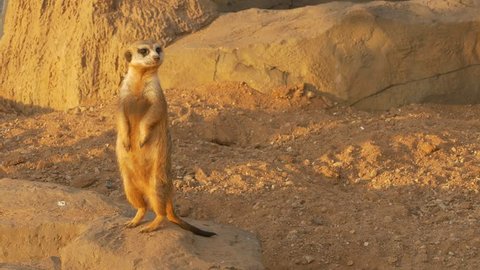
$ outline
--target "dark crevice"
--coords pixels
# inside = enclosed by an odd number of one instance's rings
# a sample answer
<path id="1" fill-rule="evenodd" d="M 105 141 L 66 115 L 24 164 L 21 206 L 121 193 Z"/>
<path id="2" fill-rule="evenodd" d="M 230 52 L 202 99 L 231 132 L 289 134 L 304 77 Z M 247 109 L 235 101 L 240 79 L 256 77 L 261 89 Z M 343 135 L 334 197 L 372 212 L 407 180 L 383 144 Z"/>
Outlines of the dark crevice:
<path id="1" fill-rule="evenodd" d="M 338 2 L 333 0 L 282 0 L 270 1 L 248 0 L 212 0 L 218 5 L 219 11 L 224 12 L 234 12 L 238 11 L 252 8 L 269 9 L 290 9 L 332 2 Z M 363 3 L 376 1 L 374 0 L 343 0 L 345 2 Z M 406 0 L 388 0 L 386 1 L 393 2 L 408 1 Z M 341 2 L 342 0 L 338 0 Z"/>
<path id="2" fill-rule="evenodd" d="M 457 72 L 473 67 L 478 66 L 480 66 L 480 63 L 475 63 L 477 64 L 472 64 L 452 70 L 446 72 L 440 73 L 430 76 L 418 79 L 411 80 L 406 82 L 396 83 L 390 85 L 377 91 L 374 93 L 367 96 L 363 97 L 358 100 L 351 103 L 349 105 L 353 106 L 367 99 L 378 95 L 391 89 L 392 88 L 399 86 L 417 82 L 439 77 Z"/>

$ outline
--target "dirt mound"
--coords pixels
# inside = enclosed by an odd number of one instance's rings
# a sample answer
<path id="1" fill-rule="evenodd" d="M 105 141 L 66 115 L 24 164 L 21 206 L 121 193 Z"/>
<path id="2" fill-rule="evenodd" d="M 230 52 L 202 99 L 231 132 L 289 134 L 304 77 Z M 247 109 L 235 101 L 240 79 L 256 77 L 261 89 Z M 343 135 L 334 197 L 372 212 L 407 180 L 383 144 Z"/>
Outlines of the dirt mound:
<path id="1" fill-rule="evenodd" d="M 81 104 L 85 105 L 111 99 L 116 92 L 118 85 L 125 70 L 123 55 L 124 46 L 134 40 L 149 38 L 157 39 L 167 44 L 180 35 L 196 30 L 208 23 L 216 16 L 215 5 L 207 0 L 176 0 L 162 1 L 144 0 L 138 1 L 88 0 L 86 1 L 37 1 L 29 2 L 7 1 L 4 31 L 0 41 L 0 59 L 2 84 L 0 90 L 0 96 L 23 103 L 59 109 L 71 108 Z"/>
<path id="2" fill-rule="evenodd" d="M 123 225 L 128 219 L 124 214 L 128 213 L 128 206 L 109 202 L 99 194 L 58 185 L 7 179 L 0 179 L 0 189 L 1 193 L 0 212 L 2 218 L 0 222 L 0 261 L 11 264 L 0 265 L 5 268 L 22 269 L 28 265 L 40 269 L 57 269 L 61 264 L 62 269 L 127 269 L 181 269 L 193 267 L 197 269 L 208 269 L 215 267 L 222 269 L 232 267 L 242 269 L 263 269 L 260 257 L 260 247 L 254 236 L 229 226 L 216 225 L 210 222 L 203 222 L 198 225 L 216 232 L 218 236 L 207 238 L 198 237 L 171 224 L 154 233 L 148 234 L 140 234 L 138 229 L 125 229 Z"/>
<path id="3" fill-rule="evenodd" d="M 480 11 L 480 6 L 474 3 L 468 7 L 457 1 L 407 1 L 395 2 L 373 1 L 368 3 L 358 4 L 347 2 L 337 2 L 289 10 L 263 10 L 253 9 L 221 16 L 206 28 L 182 39 L 167 48 L 165 61 L 160 70 L 163 87 L 191 87 L 213 82 L 228 81 L 244 82 L 263 93 L 281 86 L 288 86 L 304 83 L 309 87 L 325 93 L 337 99 L 363 108 L 382 109 L 409 103 L 427 102 L 450 103 L 470 103 L 480 101 L 480 83 L 477 78 L 480 74 L 480 22 L 477 15 Z"/>

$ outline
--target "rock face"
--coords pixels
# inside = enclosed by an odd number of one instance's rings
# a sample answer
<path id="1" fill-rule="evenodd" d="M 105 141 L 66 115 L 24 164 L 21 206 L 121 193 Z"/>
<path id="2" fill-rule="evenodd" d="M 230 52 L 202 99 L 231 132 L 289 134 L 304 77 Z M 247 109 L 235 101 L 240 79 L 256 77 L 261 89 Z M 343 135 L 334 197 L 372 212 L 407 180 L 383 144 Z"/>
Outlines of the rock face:
<path id="1" fill-rule="evenodd" d="M 169 0 L 165 1 L 143 0 L 138 1 L 92 0 L 78 1 L 74 0 L 58 1 L 7 1 L 3 35 L 0 40 L 0 82 L 0 96 L 17 102 L 59 109 L 70 108 L 82 104 L 88 104 L 112 98 L 125 70 L 123 55 L 124 46 L 134 40 L 149 38 L 161 40 L 166 44 L 182 34 L 196 30 L 208 23 L 216 17 L 216 6 L 208 0 Z"/>
<path id="2" fill-rule="evenodd" d="M 346 2 L 336 2 L 289 10 L 263 10 L 253 9 L 222 15 L 209 26 L 180 40 L 167 48 L 165 61 L 160 70 L 162 84 L 165 88 L 176 87 L 190 87 L 218 81 L 244 81 L 252 87 L 264 92 L 279 87 L 301 84 L 305 84 L 338 100 L 364 108 L 381 109 L 410 103 L 427 102 L 452 103 L 471 103 L 480 101 L 480 15 L 480 2 L 470 0 L 468 5 L 458 0 L 431 1 L 418 0 L 395 2 L 374 1 L 358 4 Z"/>
<path id="3" fill-rule="evenodd" d="M 263 269 L 259 244 L 253 235 L 229 226 L 218 225 L 210 222 L 202 222 L 188 221 L 209 230 L 215 231 L 218 235 L 210 238 L 196 236 L 172 224 L 168 224 L 160 230 L 149 234 L 141 234 L 138 229 L 125 229 L 122 224 L 128 220 L 124 215 L 129 207 L 108 202 L 106 198 L 94 193 L 56 185 L 8 179 L 0 179 L 0 237 L 0 268 L 11 269 L 222 269 Z"/>

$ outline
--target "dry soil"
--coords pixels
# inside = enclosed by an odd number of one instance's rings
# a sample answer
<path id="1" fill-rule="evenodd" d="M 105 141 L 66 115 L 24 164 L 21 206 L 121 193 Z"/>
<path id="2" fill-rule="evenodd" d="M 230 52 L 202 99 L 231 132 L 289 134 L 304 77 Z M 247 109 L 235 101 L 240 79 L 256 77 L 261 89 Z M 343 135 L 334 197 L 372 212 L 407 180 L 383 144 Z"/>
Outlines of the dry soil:
<path id="1" fill-rule="evenodd" d="M 271 94 L 261 94 L 241 84 L 223 84 L 191 89 L 174 89 L 166 91 L 170 109 L 170 120 L 175 148 L 173 157 L 178 209 L 182 216 L 231 224 L 255 233 L 262 243 L 264 262 L 268 269 L 475 269 L 480 263 L 480 201 L 478 195 L 480 180 L 480 106 L 412 105 L 387 111 L 367 112 L 333 104 L 301 88 L 279 89 Z M 27 115 L 6 102 L 0 103 L 0 177 L 6 177 L 56 183 L 97 191 L 115 200 L 125 200 L 115 158 L 114 100 L 108 103 L 66 111 L 30 110 Z"/>

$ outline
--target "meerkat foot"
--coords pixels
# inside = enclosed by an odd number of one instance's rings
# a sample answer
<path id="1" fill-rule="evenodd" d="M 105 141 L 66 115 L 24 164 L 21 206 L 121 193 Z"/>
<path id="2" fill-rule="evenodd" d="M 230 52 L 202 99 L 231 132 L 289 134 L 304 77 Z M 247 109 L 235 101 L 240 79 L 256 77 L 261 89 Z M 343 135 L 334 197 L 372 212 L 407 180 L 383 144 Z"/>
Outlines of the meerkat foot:
<path id="1" fill-rule="evenodd" d="M 136 227 L 141 223 L 139 222 L 135 222 L 134 220 L 130 220 L 132 221 L 129 221 L 125 223 L 124 224 L 125 227 L 128 228 L 132 228 Z"/>
<path id="2" fill-rule="evenodd" d="M 141 140 L 140 141 L 139 145 L 141 149 L 149 140 L 149 137 L 148 136 L 146 137 Z"/>
<path id="3" fill-rule="evenodd" d="M 125 141 L 123 141 L 123 145 L 125 149 L 127 152 L 131 150 L 131 145 L 129 140 Z"/>
<path id="4" fill-rule="evenodd" d="M 130 221 L 125 223 L 124 225 L 128 228 L 133 228 L 138 226 L 143 218 L 145 214 L 146 210 L 145 208 L 139 208 L 134 218 Z"/>
<path id="5" fill-rule="evenodd" d="M 164 219 L 164 217 L 162 216 L 157 216 L 154 220 L 145 227 L 140 230 L 141 233 L 145 233 L 152 232 L 160 228 L 161 224 Z"/>

